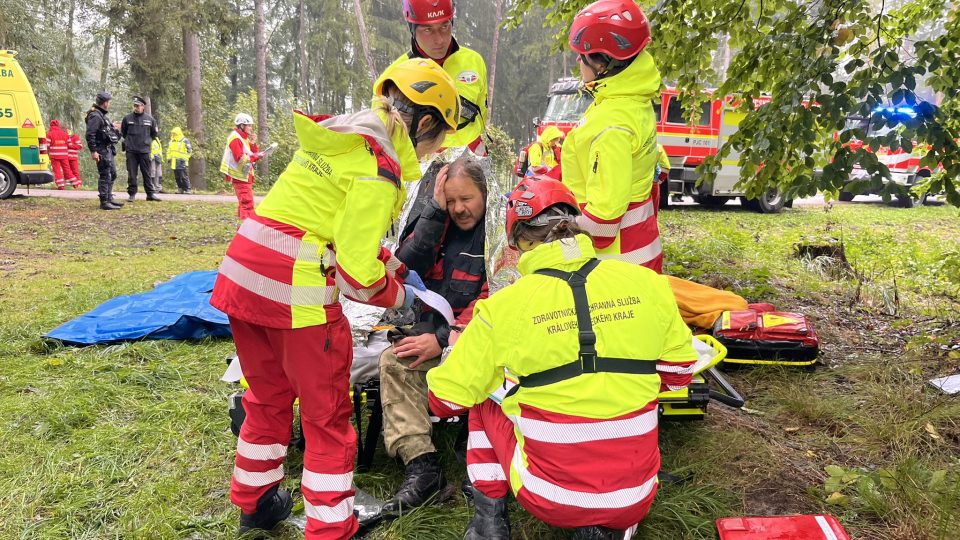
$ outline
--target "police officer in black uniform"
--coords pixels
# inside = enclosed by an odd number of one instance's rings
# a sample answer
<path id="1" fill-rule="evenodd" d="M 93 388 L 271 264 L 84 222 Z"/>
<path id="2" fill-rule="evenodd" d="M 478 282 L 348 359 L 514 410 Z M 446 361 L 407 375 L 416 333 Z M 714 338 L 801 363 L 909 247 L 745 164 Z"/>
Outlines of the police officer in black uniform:
<path id="1" fill-rule="evenodd" d="M 150 171 L 151 163 L 151 145 L 153 140 L 159 136 L 157 124 L 154 118 L 145 112 L 145 100 L 137 95 L 133 97 L 133 112 L 123 118 L 121 128 L 126 156 L 128 179 L 128 202 L 134 202 L 138 190 L 137 177 L 137 171 L 141 171 L 144 187 L 148 201 L 159 201 L 152 184 Z"/>
<path id="2" fill-rule="evenodd" d="M 96 162 L 99 176 L 98 183 L 98 190 L 101 210 L 115 210 L 121 208 L 123 203 L 114 199 L 112 195 L 112 188 L 117 175 L 115 161 L 116 152 L 114 144 L 120 140 L 120 134 L 108 119 L 107 115 L 112 97 L 109 92 L 103 91 L 96 94 L 95 103 L 88 112 L 86 116 L 86 142 L 93 158 Z"/>

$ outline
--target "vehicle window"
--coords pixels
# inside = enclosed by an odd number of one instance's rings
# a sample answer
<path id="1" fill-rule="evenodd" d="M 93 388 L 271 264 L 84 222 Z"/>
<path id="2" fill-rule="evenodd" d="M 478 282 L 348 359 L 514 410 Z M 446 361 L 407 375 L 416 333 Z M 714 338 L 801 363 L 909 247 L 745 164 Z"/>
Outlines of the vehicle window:
<path id="1" fill-rule="evenodd" d="M 669 123 L 686 124 L 688 119 L 686 111 L 682 107 L 678 98 L 672 97 L 669 102 L 667 112 L 667 117 L 666 121 Z M 696 125 L 705 126 L 710 126 L 711 101 L 706 101 L 701 104 L 701 114 Z"/>
<path id="2" fill-rule="evenodd" d="M 661 114 L 662 106 L 661 102 L 657 101 L 653 101 L 652 104 L 656 119 L 657 124 L 661 121 Z"/>
<path id="3" fill-rule="evenodd" d="M 589 94 L 584 93 L 582 94 L 559 94 L 551 96 L 543 120 L 550 122 L 575 122 L 579 120 L 593 100 Z"/>

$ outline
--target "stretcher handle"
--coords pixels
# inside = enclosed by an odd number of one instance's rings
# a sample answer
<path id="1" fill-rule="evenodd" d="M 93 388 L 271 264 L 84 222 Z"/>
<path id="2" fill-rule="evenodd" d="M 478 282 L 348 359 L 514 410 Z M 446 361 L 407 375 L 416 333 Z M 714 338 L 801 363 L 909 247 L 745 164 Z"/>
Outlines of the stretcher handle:
<path id="1" fill-rule="evenodd" d="M 744 399 L 720 373 L 713 367 L 711 367 L 703 373 L 710 376 L 718 386 L 720 386 L 722 391 L 715 390 L 711 388 L 709 391 L 710 398 L 723 404 L 736 409 L 742 408 L 745 403 Z"/>

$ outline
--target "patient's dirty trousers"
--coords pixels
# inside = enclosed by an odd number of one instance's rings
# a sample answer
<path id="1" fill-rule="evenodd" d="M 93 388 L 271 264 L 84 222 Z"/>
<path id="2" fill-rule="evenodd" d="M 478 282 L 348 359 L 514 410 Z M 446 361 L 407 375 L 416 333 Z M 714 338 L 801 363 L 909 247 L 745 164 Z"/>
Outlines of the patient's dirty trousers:
<path id="1" fill-rule="evenodd" d="M 421 455 L 436 451 L 432 441 L 432 425 L 428 404 L 426 374 L 428 370 L 439 365 L 439 358 L 429 360 L 413 369 L 408 367 L 417 357 L 398 358 L 391 345 L 380 355 L 380 397 L 383 411 L 385 448 L 391 457 L 399 455 L 404 464 Z"/>
<path id="2" fill-rule="evenodd" d="M 243 371 L 250 388 L 242 398 L 246 416 L 240 432 L 231 489 L 231 500 L 246 513 L 254 513 L 259 498 L 284 478 L 283 464 L 291 436 L 294 400 L 298 397 L 303 432 L 306 442 L 301 488 L 307 519 L 305 539 L 344 539 L 352 537 L 359 525 L 354 513 L 353 465 L 356 448 L 356 433 L 350 421 L 352 409 L 349 393 L 349 377 L 353 351 L 351 333 L 346 317 L 341 317 L 322 325 L 293 329 L 276 329 L 249 323 L 231 316 L 229 320 Z"/>

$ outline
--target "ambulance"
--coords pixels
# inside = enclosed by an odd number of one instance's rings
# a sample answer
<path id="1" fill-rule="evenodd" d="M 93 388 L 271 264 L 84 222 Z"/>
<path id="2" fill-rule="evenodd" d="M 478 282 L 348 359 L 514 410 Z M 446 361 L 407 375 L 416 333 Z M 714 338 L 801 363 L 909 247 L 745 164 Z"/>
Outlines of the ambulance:
<path id="1" fill-rule="evenodd" d="M 16 59 L 16 51 L 0 50 L 0 199 L 7 199 L 12 195 L 18 184 L 29 185 L 45 184 L 54 181 L 54 176 L 50 169 L 50 161 L 47 151 L 45 126 L 32 87 Z"/>

